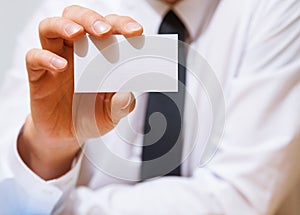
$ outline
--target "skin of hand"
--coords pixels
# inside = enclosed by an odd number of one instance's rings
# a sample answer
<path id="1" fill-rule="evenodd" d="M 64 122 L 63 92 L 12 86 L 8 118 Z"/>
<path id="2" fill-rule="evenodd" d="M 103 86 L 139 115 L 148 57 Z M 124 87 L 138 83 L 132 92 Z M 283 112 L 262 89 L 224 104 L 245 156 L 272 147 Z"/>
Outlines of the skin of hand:
<path id="1" fill-rule="evenodd" d="M 17 145 L 19 154 L 28 167 L 43 179 L 48 180 L 61 176 L 70 170 L 73 159 L 80 150 L 81 141 L 78 141 L 73 124 L 72 111 L 72 106 L 74 97 L 74 86 L 73 41 L 83 36 L 87 33 L 101 39 L 103 39 L 113 34 L 121 34 L 127 37 L 138 36 L 142 34 L 143 30 L 142 26 L 130 17 L 124 16 L 119 16 L 114 14 L 104 17 L 92 10 L 75 5 L 65 8 L 61 17 L 54 17 L 48 18 L 40 22 L 39 29 L 40 41 L 43 49 L 33 49 L 29 51 L 26 56 L 26 63 L 29 80 L 31 113 L 27 118 L 18 139 Z M 94 118 L 97 125 L 97 132 L 92 133 L 84 130 L 80 131 L 80 140 L 83 140 L 105 134 L 115 127 L 121 118 L 125 116 L 133 110 L 135 105 L 135 99 L 131 93 L 99 93 L 95 95 L 95 114 Z"/>
<path id="2" fill-rule="evenodd" d="M 177 3 L 177 2 L 181 0 L 164 0 L 166 3 L 173 4 Z"/>

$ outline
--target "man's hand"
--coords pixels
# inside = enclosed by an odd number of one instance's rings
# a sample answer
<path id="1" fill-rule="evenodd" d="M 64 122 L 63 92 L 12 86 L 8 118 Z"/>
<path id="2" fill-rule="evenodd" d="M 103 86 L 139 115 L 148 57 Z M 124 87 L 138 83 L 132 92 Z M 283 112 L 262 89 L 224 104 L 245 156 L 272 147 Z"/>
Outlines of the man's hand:
<path id="1" fill-rule="evenodd" d="M 26 62 L 30 86 L 31 112 L 26 121 L 18 140 L 18 149 L 21 156 L 25 163 L 37 174 L 45 179 L 50 179 L 58 177 L 65 173 L 70 169 L 72 161 L 80 148 L 81 141 L 90 138 L 105 134 L 113 128 L 119 120 L 133 110 L 135 104 L 135 100 L 131 93 L 100 93 L 95 96 L 95 116 L 97 131 L 90 131 L 86 128 L 92 127 L 93 119 L 91 119 L 91 125 L 86 124 L 80 127 L 84 128 L 79 131 L 73 129 L 72 105 L 77 96 L 91 96 L 90 94 L 74 96 L 74 86 L 73 41 L 83 36 L 87 33 L 101 39 L 105 38 L 112 34 L 121 34 L 128 37 L 141 35 L 143 31 L 142 26 L 129 17 L 114 15 L 109 15 L 104 17 L 89 9 L 78 6 L 69 6 L 64 11 L 62 17 L 58 17 L 48 18 L 42 21 L 39 26 L 39 31 L 42 50 L 37 49 L 33 49 L 28 52 L 26 56 Z M 79 142 L 76 134 L 80 133 Z"/>

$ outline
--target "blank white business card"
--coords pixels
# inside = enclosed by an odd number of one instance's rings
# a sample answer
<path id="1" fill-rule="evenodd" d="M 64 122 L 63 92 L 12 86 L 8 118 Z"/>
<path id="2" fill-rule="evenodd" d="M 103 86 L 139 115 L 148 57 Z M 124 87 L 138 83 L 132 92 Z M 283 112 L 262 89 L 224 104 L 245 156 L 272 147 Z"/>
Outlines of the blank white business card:
<path id="1" fill-rule="evenodd" d="M 100 40 L 87 34 L 86 36 L 76 41 L 74 45 L 74 82 L 75 92 L 81 93 L 96 92 L 126 92 L 130 91 L 139 92 L 174 92 L 178 91 L 178 35 L 160 35 L 142 36 L 130 38 L 126 38 L 121 35 L 113 35 L 104 40 Z"/>

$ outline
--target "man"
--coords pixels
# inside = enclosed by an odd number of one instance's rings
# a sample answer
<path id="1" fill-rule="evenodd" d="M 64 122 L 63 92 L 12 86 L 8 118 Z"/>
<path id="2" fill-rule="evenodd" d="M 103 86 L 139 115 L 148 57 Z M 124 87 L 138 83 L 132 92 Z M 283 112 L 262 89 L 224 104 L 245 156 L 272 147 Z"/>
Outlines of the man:
<path id="1" fill-rule="evenodd" d="M 46 18 L 39 24 L 39 33 L 42 49 L 32 49 L 25 55 L 30 89 L 30 110 L 23 111 L 28 101 L 24 98 L 16 100 L 26 89 L 25 80 L 20 78 L 22 70 L 12 73 L 1 93 L 2 98 L 8 101 L 1 108 L 1 120 L 6 115 L 1 131 L 3 149 L 1 179 L 13 178 L 12 184 L 20 188 L 15 190 L 15 195 L 20 197 L 26 211 L 31 214 L 61 213 L 66 214 L 273 214 L 277 212 L 284 214 L 298 214 L 300 209 L 297 203 L 300 198 L 296 191 L 299 186 L 300 171 L 297 165 L 299 161 L 299 139 L 300 121 L 299 116 L 300 48 L 300 4 L 298 0 L 278 1 L 271 0 L 261 1 L 242 1 L 228 0 L 218 1 L 198 0 L 132 1 L 106 3 L 102 1 L 75 2 L 87 7 L 73 6 L 65 8 L 62 17 Z M 186 161 L 181 165 L 183 177 L 163 177 L 141 183 L 137 183 L 115 177 L 108 172 L 100 172 L 88 158 L 95 148 L 96 140 L 89 144 L 88 139 L 107 134 L 103 138 L 115 153 L 130 160 L 141 159 L 141 149 L 127 144 L 118 135 L 113 128 L 116 123 L 133 109 L 132 121 L 139 122 L 145 113 L 147 103 L 138 97 L 135 109 L 134 100 L 131 93 L 97 94 L 95 108 L 96 130 L 80 115 L 78 120 L 88 124 L 77 125 L 76 135 L 73 128 L 72 104 L 77 98 L 73 96 L 73 41 L 88 33 L 101 39 L 113 34 L 122 34 L 127 37 L 142 35 L 143 29 L 146 34 L 157 34 L 162 19 L 171 9 L 181 19 L 189 33 L 185 41 L 200 52 L 214 69 L 223 88 L 226 104 L 226 126 L 220 148 L 208 165 L 201 167 L 201 148 L 209 134 L 210 117 L 205 117 L 209 112 L 206 106 L 209 102 L 202 97 L 199 84 L 187 73 L 187 88 L 198 103 L 202 103 L 203 110 L 199 110 L 199 127 L 201 131 L 196 143 L 196 147 Z M 69 2 L 48 2 L 39 12 L 45 16 L 46 11 L 65 7 Z M 86 154 L 80 153 L 80 146 L 85 141 L 87 145 Z M 99 14 L 116 14 L 130 14 L 130 16 L 109 15 L 103 16 Z M 139 137 L 134 139 L 132 143 L 143 142 Z M 190 136 L 185 134 L 184 145 L 190 144 L 186 138 Z M 137 123 L 137 130 L 143 128 L 143 123 Z M 102 158 L 106 156 L 100 152 L 96 155 Z M 193 128 L 184 128 L 188 134 Z M 10 92 L 12 85 L 16 88 L 14 92 Z M 21 112 L 12 114 L 14 109 Z M 109 162 L 109 158 L 101 162 Z"/>

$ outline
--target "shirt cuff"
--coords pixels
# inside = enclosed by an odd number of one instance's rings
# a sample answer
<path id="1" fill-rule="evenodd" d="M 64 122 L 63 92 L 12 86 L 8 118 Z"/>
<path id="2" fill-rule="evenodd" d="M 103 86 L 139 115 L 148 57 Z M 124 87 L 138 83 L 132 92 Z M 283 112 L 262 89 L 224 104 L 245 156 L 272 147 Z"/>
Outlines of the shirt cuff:
<path id="1" fill-rule="evenodd" d="M 29 211 L 38 211 L 42 214 L 51 214 L 53 210 L 57 210 L 70 192 L 75 186 L 78 179 L 81 163 L 83 155 L 81 153 L 74 162 L 71 170 L 64 175 L 59 178 L 53 180 L 47 181 L 44 180 L 37 175 L 31 170 L 27 166 L 23 161 L 20 156 L 17 149 L 17 140 L 15 139 L 11 146 L 9 150 L 8 157 L 8 167 L 11 171 L 11 174 L 17 184 L 23 188 L 24 192 L 28 194 L 29 198 L 30 199 L 26 199 L 26 208 L 30 208 Z"/>

